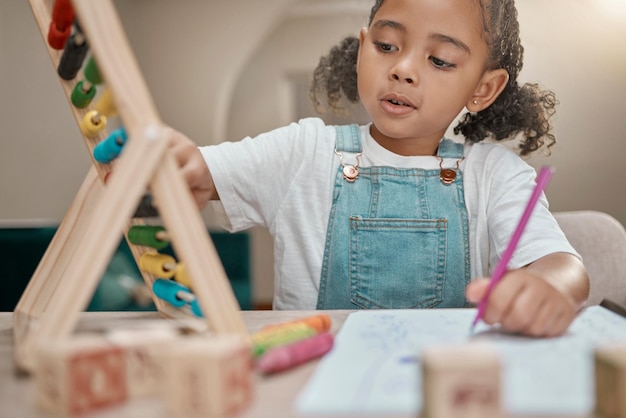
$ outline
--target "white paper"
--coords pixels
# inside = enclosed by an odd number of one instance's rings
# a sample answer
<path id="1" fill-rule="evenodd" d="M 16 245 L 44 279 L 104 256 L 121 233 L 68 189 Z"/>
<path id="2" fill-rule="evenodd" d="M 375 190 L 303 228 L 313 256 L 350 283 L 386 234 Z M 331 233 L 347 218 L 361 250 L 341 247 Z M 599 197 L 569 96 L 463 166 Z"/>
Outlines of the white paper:
<path id="1" fill-rule="evenodd" d="M 593 352 L 595 347 L 616 342 L 626 342 L 626 319 L 598 306 L 589 308 L 581 313 L 564 336 L 550 339 L 538 339 L 502 333 L 481 323 L 477 325 L 474 334 L 470 336 L 470 326 L 476 314 L 476 309 L 424 310 L 381 310 L 361 311 L 350 314 L 336 337 L 333 350 L 322 359 L 316 371 L 296 400 L 296 408 L 300 414 L 334 415 L 399 414 L 416 415 L 421 408 L 421 372 L 418 355 L 425 347 L 441 345 L 457 345 L 478 342 L 494 347 L 501 357 L 503 370 L 502 387 L 504 409 L 510 414 L 577 414 L 584 415 L 592 411 L 594 399 Z"/>

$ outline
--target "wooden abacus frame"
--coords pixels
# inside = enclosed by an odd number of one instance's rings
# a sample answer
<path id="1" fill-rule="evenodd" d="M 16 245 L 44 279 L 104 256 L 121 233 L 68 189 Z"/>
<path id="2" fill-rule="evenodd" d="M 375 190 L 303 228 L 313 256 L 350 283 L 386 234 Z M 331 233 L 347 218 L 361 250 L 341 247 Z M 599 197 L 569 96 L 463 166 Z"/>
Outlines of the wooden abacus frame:
<path id="1" fill-rule="evenodd" d="M 111 164 L 103 165 L 95 161 L 14 310 L 15 363 L 18 369 L 31 372 L 35 369 L 35 350 L 38 344 L 50 339 L 68 337 L 76 327 L 80 314 L 87 306 L 122 237 L 132 225 L 145 223 L 142 219 L 133 218 L 133 214 L 148 187 L 158 204 L 159 214 L 178 256 L 184 263 L 200 305 L 210 328 L 217 333 L 247 334 L 237 301 L 205 225 L 173 157 L 168 153 L 168 136 L 171 131 L 161 122 L 111 0 L 72 0 L 74 9 L 108 89 L 112 92 L 118 113 L 129 137 L 121 157 Z M 45 41 L 51 19 L 51 0 L 29 0 L 34 15 Z M 173 318 L 187 317 L 191 315 L 153 296 L 157 308 L 163 316 Z M 106 135 L 102 132 L 96 138 L 84 138 L 91 155 L 94 147 Z M 59 78 L 68 100 L 77 80 L 66 81 Z M 58 67 L 62 52 L 49 47 L 46 42 L 54 67 Z M 148 248 L 130 245 L 136 263 Z M 80 110 L 72 105 L 73 113 L 78 123 L 91 106 Z M 150 289 L 155 277 L 142 271 L 143 278 Z M 104 179 L 114 166 L 115 170 L 104 188 Z"/>

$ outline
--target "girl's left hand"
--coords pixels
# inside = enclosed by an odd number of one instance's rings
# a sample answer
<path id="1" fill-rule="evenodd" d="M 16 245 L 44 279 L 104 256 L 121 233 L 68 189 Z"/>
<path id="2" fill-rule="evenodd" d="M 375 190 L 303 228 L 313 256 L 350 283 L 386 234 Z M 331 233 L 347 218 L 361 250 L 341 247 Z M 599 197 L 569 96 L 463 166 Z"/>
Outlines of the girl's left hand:
<path id="1" fill-rule="evenodd" d="M 577 307 L 573 300 L 542 278 L 533 274 L 529 269 L 519 269 L 507 272 L 500 282 L 495 286 L 490 295 L 482 319 L 486 324 L 499 324 L 505 330 L 536 337 L 554 337 L 564 333 L 577 315 Z M 489 283 L 489 279 L 483 278 L 472 281 L 466 288 L 466 298 L 472 303 L 478 304 L 486 293 Z"/>

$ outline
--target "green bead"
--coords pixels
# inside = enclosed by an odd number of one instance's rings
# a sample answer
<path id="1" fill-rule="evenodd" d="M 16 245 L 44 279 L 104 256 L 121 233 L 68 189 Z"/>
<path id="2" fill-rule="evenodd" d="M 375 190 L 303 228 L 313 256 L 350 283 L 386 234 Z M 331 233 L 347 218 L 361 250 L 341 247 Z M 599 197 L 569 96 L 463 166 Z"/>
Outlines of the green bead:
<path id="1" fill-rule="evenodd" d="M 91 102 L 96 94 L 96 88 L 92 84 L 86 92 L 84 88 L 85 81 L 80 81 L 75 87 L 72 92 L 71 97 L 71 101 L 74 106 L 81 109 L 87 107 Z"/>
<path id="2" fill-rule="evenodd" d="M 85 78 L 94 85 L 101 84 L 103 80 L 99 72 L 97 65 L 93 56 L 92 55 L 85 66 L 84 71 Z"/>
<path id="3" fill-rule="evenodd" d="M 137 245 L 149 247 L 159 250 L 169 246 L 169 241 L 165 240 L 161 240 L 157 238 L 157 233 L 166 231 L 163 227 L 146 225 L 134 225 L 128 231 L 128 238 L 131 243 Z"/>

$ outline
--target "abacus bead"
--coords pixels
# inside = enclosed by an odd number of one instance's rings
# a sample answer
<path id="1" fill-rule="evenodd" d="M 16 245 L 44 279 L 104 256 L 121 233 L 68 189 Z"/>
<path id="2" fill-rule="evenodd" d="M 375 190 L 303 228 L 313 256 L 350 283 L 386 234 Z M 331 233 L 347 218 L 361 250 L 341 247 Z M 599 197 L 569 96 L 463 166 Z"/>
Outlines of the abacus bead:
<path id="1" fill-rule="evenodd" d="M 187 273 L 187 271 L 183 262 L 182 262 L 177 265 L 176 273 L 174 277 L 175 280 L 180 283 L 190 288 L 192 288 L 191 280 L 190 279 Z"/>
<path id="2" fill-rule="evenodd" d="M 141 199 L 137 207 L 133 216 L 135 218 L 143 218 L 158 217 L 159 215 L 158 209 L 154 206 L 151 194 L 147 193 Z"/>
<path id="3" fill-rule="evenodd" d="M 73 22 L 75 28 L 77 32 L 84 34 L 84 31 L 82 29 L 82 25 L 81 27 L 80 22 L 76 17 Z"/>
<path id="4" fill-rule="evenodd" d="M 75 18 L 75 13 L 72 5 L 70 0 L 55 0 L 52 10 L 51 17 L 52 21 L 56 24 L 57 27 L 62 28 L 71 27 L 73 22 Z"/>
<path id="5" fill-rule="evenodd" d="M 97 111 L 93 110 L 86 113 L 80 123 L 80 129 L 84 136 L 89 137 L 93 137 L 98 135 L 106 126 L 107 120 L 105 115 L 99 115 Z"/>
<path id="6" fill-rule="evenodd" d="M 71 97 L 72 104 L 76 107 L 81 109 L 87 107 L 91 102 L 95 96 L 96 92 L 96 86 L 90 85 L 88 91 L 84 88 L 86 84 L 91 84 L 82 79 L 75 87 L 72 92 Z"/>
<path id="7" fill-rule="evenodd" d="M 60 28 L 54 23 L 56 22 L 51 22 L 50 25 L 47 39 L 50 47 L 57 50 L 62 50 L 71 34 L 71 25 L 64 28 Z"/>
<path id="8" fill-rule="evenodd" d="M 114 131 L 104 140 L 99 143 L 94 147 L 93 154 L 95 160 L 102 164 L 108 164 L 119 156 L 127 140 L 125 129 L 121 128 Z"/>
<path id="9" fill-rule="evenodd" d="M 65 80 L 71 80 L 75 78 L 82 65 L 88 50 L 88 46 L 84 36 L 80 33 L 74 33 L 67 41 L 57 69 L 58 75 Z"/>
<path id="10" fill-rule="evenodd" d="M 159 250 L 168 246 L 170 242 L 163 240 L 156 239 L 156 234 L 161 231 L 166 231 L 163 227 L 159 226 L 143 225 L 133 225 L 128 231 L 128 238 L 131 243 L 135 245 L 146 246 Z M 178 272 L 178 265 L 177 270 Z"/>
<path id="11" fill-rule="evenodd" d="M 91 83 L 95 85 L 100 84 L 104 81 L 103 80 L 99 72 L 97 65 L 93 56 L 87 61 L 84 70 L 84 74 L 86 79 Z"/>
<path id="12" fill-rule="evenodd" d="M 109 89 L 105 89 L 100 96 L 95 104 L 94 108 L 102 115 L 111 116 L 115 115 L 117 112 L 112 93 Z"/>
<path id="13" fill-rule="evenodd" d="M 157 279 L 153 284 L 152 289 L 153 293 L 158 297 L 176 307 L 181 307 L 187 304 L 186 301 L 181 299 L 176 296 L 177 292 L 181 291 L 190 293 L 188 289 L 181 285 L 171 280 L 161 279 Z"/>
<path id="14" fill-rule="evenodd" d="M 175 265 L 176 261 L 174 258 L 168 255 L 150 252 L 146 252 L 139 258 L 139 268 L 143 271 L 147 272 L 157 277 L 161 277 L 169 279 L 173 277 L 176 271 L 176 268 L 168 269 L 164 266 L 168 264 Z"/>
<path id="15" fill-rule="evenodd" d="M 203 314 L 197 298 L 195 300 L 190 303 L 190 307 L 193 314 L 198 317 L 203 317 Z"/>

